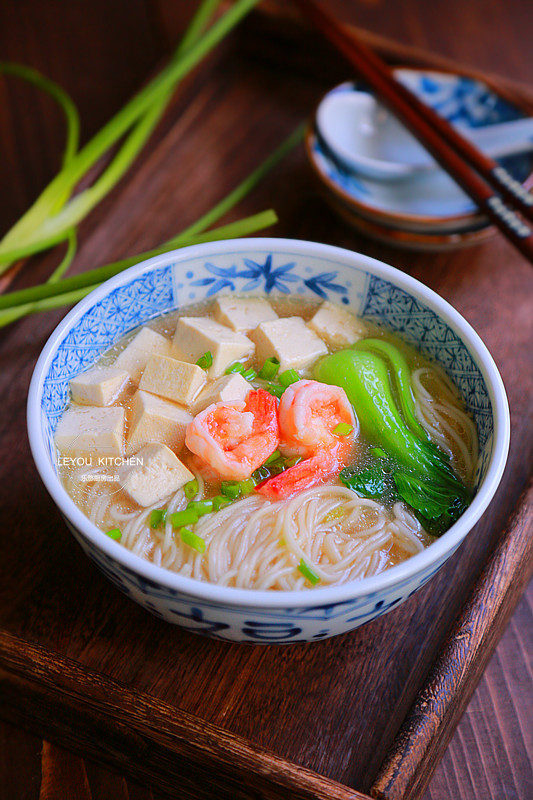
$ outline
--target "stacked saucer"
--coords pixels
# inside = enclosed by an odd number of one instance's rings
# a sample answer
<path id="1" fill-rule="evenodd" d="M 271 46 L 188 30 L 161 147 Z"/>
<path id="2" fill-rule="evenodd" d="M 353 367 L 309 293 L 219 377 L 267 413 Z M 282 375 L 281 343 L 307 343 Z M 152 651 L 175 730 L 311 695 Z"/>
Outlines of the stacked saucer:
<path id="1" fill-rule="evenodd" d="M 318 106 L 313 122 L 306 134 L 307 155 L 331 205 L 348 222 L 371 237 L 411 249 L 442 250 L 458 248 L 483 242 L 495 234 L 495 229 L 458 185 L 433 161 L 431 157 L 411 135 L 363 86 L 353 83 L 343 83 L 326 94 Z M 396 77 L 485 151 L 491 154 L 518 180 L 528 187 L 533 182 L 533 121 L 524 109 L 511 104 L 486 85 L 474 79 L 456 74 L 417 69 L 395 69 Z"/>

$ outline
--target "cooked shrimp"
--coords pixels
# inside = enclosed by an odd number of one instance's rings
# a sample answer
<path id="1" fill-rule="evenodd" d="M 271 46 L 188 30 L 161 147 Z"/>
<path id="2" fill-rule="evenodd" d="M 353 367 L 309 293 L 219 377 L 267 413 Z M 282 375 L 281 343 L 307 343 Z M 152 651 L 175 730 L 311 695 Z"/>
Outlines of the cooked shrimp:
<path id="1" fill-rule="evenodd" d="M 279 407 L 279 420 L 281 440 L 280 447 L 285 454 L 303 456 L 305 460 L 280 474 L 263 482 L 256 490 L 266 496 L 275 499 L 291 497 L 304 489 L 319 484 L 341 469 L 357 432 L 356 421 L 351 405 L 343 389 L 309 380 L 301 380 L 288 387 L 282 396 Z M 349 435 L 338 435 L 333 432 L 340 423 L 347 423 L 352 429 Z"/>
<path id="2" fill-rule="evenodd" d="M 276 399 L 267 392 L 261 389 L 249 393 L 246 401 L 215 403 L 208 407 L 194 418 L 187 428 L 185 441 L 188 448 L 199 457 L 200 461 L 215 472 L 221 479 L 238 480 L 247 479 L 277 449 L 279 442 L 279 428 L 277 418 Z"/>

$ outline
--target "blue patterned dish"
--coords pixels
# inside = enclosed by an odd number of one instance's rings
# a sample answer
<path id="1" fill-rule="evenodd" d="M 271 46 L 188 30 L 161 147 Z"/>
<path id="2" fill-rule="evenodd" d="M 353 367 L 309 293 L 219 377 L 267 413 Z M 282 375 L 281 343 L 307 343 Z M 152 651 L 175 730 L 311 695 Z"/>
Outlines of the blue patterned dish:
<path id="1" fill-rule="evenodd" d="M 401 181 L 374 180 L 353 170 L 337 157 L 314 128 L 307 134 L 307 153 L 314 171 L 330 192 L 356 213 L 373 221 L 403 229 L 419 232 L 455 232 L 487 225 L 487 220 L 478 213 L 473 202 L 443 170 L 436 170 Z M 450 122 L 468 128 L 478 128 L 527 117 L 526 112 L 509 103 L 484 84 L 471 78 L 448 73 L 411 69 L 397 69 L 395 74 L 408 88 Z M 505 157 L 499 160 L 518 181 L 525 182 L 533 171 L 533 153 Z M 324 101 L 333 94 L 361 92 L 361 86 L 348 81 L 336 87 L 326 94 Z"/>
<path id="2" fill-rule="evenodd" d="M 448 303 L 413 278 L 376 260 L 346 250 L 317 243 L 279 239 L 257 238 L 199 245 L 150 259 L 109 280 L 79 303 L 58 326 L 44 348 L 33 375 L 28 402 L 28 429 L 33 456 L 43 481 L 81 547 L 116 586 L 155 615 L 193 631 L 229 641 L 276 643 L 311 641 L 349 631 L 399 605 L 432 577 L 459 545 L 486 508 L 496 490 L 505 465 L 509 439 L 509 414 L 503 384 L 492 358 L 473 329 Z M 91 364 L 131 329 L 163 313 L 223 293 L 235 292 L 257 295 L 294 294 L 317 299 L 326 298 L 346 305 L 367 319 L 383 323 L 435 358 L 457 383 L 478 425 L 481 453 L 476 479 L 478 490 L 471 506 L 454 526 L 427 550 L 375 577 L 338 586 L 295 592 L 266 592 L 220 587 L 186 578 L 145 561 L 106 536 L 80 512 L 61 485 L 56 472 L 53 432 L 68 399 L 68 381 Z"/>

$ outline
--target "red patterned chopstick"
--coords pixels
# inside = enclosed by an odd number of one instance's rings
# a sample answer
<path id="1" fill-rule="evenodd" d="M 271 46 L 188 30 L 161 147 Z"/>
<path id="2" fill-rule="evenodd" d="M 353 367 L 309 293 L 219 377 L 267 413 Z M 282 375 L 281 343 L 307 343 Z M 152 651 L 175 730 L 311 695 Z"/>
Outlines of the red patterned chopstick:
<path id="1" fill-rule="evenodd" d="M 336 47 L 349 61 L 356 71 L 373 89 L 382 101 L 403 123 L 513 244 L 533 263 L 533 229 L 525 220 L 533 221 L 533 196 L 501 166 L 480 151 L 447 122 L 395 78 L 393 72 L 382 59 L 353 33 L 346 32 L 336 19 L 312 0 L 293 0 L 303 13 Z"/>

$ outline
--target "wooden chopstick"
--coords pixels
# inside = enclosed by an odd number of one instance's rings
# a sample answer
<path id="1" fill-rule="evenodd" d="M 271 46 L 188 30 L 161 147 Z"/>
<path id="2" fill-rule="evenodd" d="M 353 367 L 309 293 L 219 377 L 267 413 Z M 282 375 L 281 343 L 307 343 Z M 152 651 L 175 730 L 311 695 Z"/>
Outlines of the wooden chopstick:
<path id="1" fill-rule="evenodd" d="M 321 8 L 312 0 L 293 0 L 310 21 L 329 39 L 373 89 L 383 102 L 405 125 L 514 245 L 533 263 L 533 229 L 516 212 L 520 212 L 526 219 L 533 220 L 533 196 L 502 167 L 482 153 L 463 137 L 445 120 L 421 101 L 395 78 L 391 70 L 379 56 L 351 32 L 347 33 L 335 18 Z M 507 199 L 508 205 L 504 203 L 500 195 Z"/>

